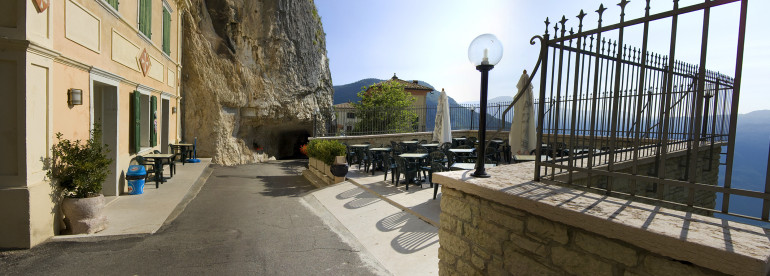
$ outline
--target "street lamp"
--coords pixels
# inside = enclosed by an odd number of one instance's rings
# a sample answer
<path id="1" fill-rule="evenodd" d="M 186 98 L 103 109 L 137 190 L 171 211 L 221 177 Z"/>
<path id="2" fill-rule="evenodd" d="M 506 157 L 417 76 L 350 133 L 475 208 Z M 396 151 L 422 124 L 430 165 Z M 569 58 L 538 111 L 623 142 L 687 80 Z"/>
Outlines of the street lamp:
<path id="1" fill-rule="evenodd" d="M 479 144 L 477 147 L 477 157 L 475 171 L 471 176 L 484 178 L 491 177 L 485 171 L 485 157 L 486 135 L 487 96 L 488 84 L 488 72 L 499 62 L 502 57 L 503 51 L 502 45 L 495 35 L 489 34 L 484 34 L 475 38 L 471 43 L 468 50 L 468 59 L 475 65 L 477 70 L 481 72 L 480 106 L 479 123 Z"/>

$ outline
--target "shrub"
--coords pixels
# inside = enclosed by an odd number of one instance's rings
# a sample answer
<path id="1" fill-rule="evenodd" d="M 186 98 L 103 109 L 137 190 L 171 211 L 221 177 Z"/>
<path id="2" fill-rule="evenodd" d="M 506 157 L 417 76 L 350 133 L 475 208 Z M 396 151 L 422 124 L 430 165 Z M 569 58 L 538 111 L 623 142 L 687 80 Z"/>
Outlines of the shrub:
<path id="1" fill-rule="evenodd" d="M 102 134 L 98 123 L 91 132 L 91 137 L 82 144 L 80 140 L 72 141 L 68 139 L 63 139 L 61 133 L 56 133 L 57 143 L 52 146 L 52 161 L 50 170 L 47 173 L 48 177 L 58 182 L 58 185 L 63 188 L 66 196 L 78 198 L 92 197 L 96 196 L 101 192 L 103 183 L 109 172 L 109 166 L 113 161 L 105 155 L 110 151 L 106 147 L 106 145 L 100 144 Z"/>
<path id="2" fill-rule="evenodd" d="M 346 149 L 345 145 L 335 140 L 316 139 L 311 141 L 307 144 L 307 150 L 308 156 L 316 159 L 320 160 L 328 165 L 332 165 L 336 156 L 342 156 L 346 155 Z"/>
<path id="3" fill-rule="evenodd" d="M 307 151 L 308 146 L 307 144 L 300 146 L 300 151 L 303 155 L 308 156 L 308 149 Z"/>

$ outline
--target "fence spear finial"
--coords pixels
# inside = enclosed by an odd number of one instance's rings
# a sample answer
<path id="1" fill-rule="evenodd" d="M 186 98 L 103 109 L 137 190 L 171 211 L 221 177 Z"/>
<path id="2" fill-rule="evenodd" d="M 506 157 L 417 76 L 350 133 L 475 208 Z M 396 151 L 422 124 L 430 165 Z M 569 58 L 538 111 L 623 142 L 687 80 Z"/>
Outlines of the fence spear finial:
<path id="1" fill-rule="evenodd" d="M 627 0 L 621 0 L 621 2 L 617 4 L 617 5 L 621 7 L 621 15 L 620 13 L 621 18 L 624 18 L 625 14 L 624 10 L 626 5 L 631 1 Z"/>
<path id="2" fill-rule="evenodd" d="M 558 22 L 561 23 L 562 35 L 563 38 L 564 34 L 566 31 L 565 23 L 569 20 L 565 18 L 567 17 L 563 15 L 562 19 Z"/>
<path id="3" fill-rule="evenodd" d="M 603 12 L 607 9 L 602 5 L 604 4 L 600 4 L 599 9 L 595 11 L 599 14 L 599 18 L 598 22 L 601 27 L 602 20 L 602 18 Z"/>
<path id="4" fill-rule="evenodd" d="M 582 9 L 581 9 L 579 14 L 576 16 L 579 20 L 579 28 L 578 32 L 582 32 L 582 25 L 583 27 L 582 21 L 585 15 L 586 15 Z"/>
<path id="5" fill-rule="evenodd" d="M 544 22 L 546 27 L 545 28 L 545 35 L 548 35 L 548 29 L 550 22 L 548 16 Z"/>

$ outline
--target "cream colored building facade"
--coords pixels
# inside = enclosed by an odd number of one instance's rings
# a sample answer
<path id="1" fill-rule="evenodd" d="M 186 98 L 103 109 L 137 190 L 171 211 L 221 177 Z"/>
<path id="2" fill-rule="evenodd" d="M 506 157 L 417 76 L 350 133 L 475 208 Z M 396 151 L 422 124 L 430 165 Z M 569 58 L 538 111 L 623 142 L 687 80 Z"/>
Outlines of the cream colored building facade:
<path id="1" fill-rule="evenodd" d="M 180 102 L 179 77 L 181 69 L 181 11 L 187 4 L 182 0 L 0 0 L 0 81 L 3 99 L 0 103 L 0 150 L 3 154 L 0 167 L 0 248 L 30 248 L 57 234 L 60 228 L 59 192 L 47 177 L 45 162 L 50 156 L 50 148 L 56 142 L 55 133 L 60 132 L 68 139 L 87 139 L 94 123 L 102 124 L 103 141 L 110 148 L 111 172 L 103 188 L 104 196 L 119 196 L 125 192 L 125 172 L 132 157 L 155 150 L 168 151 L 168 144 L 180 140 Z M 82 104 L 70 104 L 68 94 L 76 90 L 82 91 Z"/>

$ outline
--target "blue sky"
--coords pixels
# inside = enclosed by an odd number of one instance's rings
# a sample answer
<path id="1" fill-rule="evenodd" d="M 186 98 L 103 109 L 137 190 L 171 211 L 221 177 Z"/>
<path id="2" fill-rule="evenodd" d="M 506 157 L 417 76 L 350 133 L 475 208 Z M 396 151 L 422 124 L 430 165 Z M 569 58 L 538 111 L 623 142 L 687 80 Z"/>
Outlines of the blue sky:
<path id="1" fill-rule="evenodd" d="M 347 84 L 366 78 L 390 78 L 395 73 L 403 80 L 419 79 L 428 82 L 438 89 L 445 88 L 448 94 L 459 102 L 478 101 L 480 74 L 467 59 L 468 44 L 477 36 L 486 33 L 495 34 L 502 42 L 504 50 L 502 61 L 490 72 L 489 98 L 514 95 L 516 82 L 524 69 L 531 71 L 537 59 L 539 45 L 529 45 L 530 37 L 544 33 L 544 18 L 549 17 L 551 22 L 557 21 L 565 14 L 568 20 L 567 25 L 578 29 L 576 16 L 582 8 L 588 14 L 584 20 L 584 29 L 595 28 L 598 16 L 595 11 L 602 2 L 608 9 L 604 14 L 604 25 L 618 22 L 620 9 L 615 1 L 575 0 L 496 0 L 474 1 L 446 0 L 315 0 L 324 27 L 333 85 Z M 767 16 L 770 12 L 770 0 L 751 0 L 749 4 L 743 71 L 743 81 L 739 109 L 740 113 L 770 108 L 770 36 L 760 28 L 767 27 Z M 707 68 L 734 77 L 739 2 L 712 9 L 710 25 Z M 701 37 L 702 11 L 680 16 L 676 58 L 694 64 L 698 63 Z M 670 20 L 659 20 L 651 25 L 650 50 L 663 54 L 668 53 Z M 645 0 L 632 0 L 626 8 L 626 20 L 642 17 Z M 626 30 L 626 44 L 641 46 L 641 27 Z M 672 9 L 672 0 L 652 0 L 651 14 Z M 704 1 L 681 0 L 680 8 Z"/>

